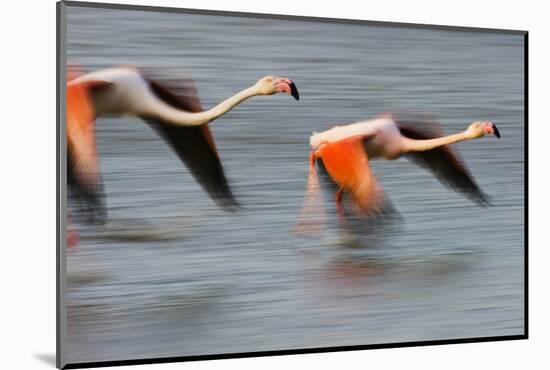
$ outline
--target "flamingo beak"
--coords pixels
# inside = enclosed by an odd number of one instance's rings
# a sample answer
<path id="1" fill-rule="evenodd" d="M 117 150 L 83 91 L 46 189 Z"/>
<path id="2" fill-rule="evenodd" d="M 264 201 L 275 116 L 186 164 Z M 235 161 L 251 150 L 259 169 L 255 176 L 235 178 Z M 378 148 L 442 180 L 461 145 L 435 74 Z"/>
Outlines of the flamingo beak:
<path id="1" fill-rule="evenodd" d="M 289 79 L 285 78 L 281 78 L 277 83 L 277 88 L 279 92 L 283 92 L 288 94 L 298 101 L 299 99 L 299 93 L 297 88 L 293 81 Z"/>
<path id="2" fill-rule="evenodd" d="M 291 89 L 290 95 L 293 97 L 298 101 L 299 99 L 299 94 L 298 90 L 296 86 L 292 81 L 289 86 L 290 86 L 290 91 Z"/>
<path id="3" fill-rule="evenodd" d="M 498 129 L 494 123 L 493 124 L 493 132 L 496 137 L 500 139 L 501 137 L 500 133 Z"/>

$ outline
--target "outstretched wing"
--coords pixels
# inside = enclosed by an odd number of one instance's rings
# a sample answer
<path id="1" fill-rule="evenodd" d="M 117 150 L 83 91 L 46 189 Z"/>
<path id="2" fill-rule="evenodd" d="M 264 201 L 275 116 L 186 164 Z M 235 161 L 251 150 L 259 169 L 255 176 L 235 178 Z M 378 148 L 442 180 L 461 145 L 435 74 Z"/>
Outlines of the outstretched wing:
<path id="1" fill-rule="evenodd" d="M 177 126 L 149 117 L 142 117 L 175 151 L 179 158 L 188 168 L 197 181 L 220 206 L 230 210 L 236 208 L 238 204 L 232 193 L 227 181 L 211 132 L 206 124 L 201 126 L 187 127 Z M 152 91 L 160 99 L 176 108 L 191 112 L 199 112 L 203 110 L 195 87 L 191 80 L 166 80 L 161 83 L 157 80 L 148 79 Z"/>
<path id="2" fill-rule="evenodd" d="M 73 194 L 77 196 L 86 206 L 88 214 L 96 221 L 104 221 L 106 212 L 103 201 L 103 189 L 96 146 L 95 127 L 92 105 L 86 86 L 79 84 L 68 84 L 66 92 L 67 106 L 67 166 L 68 184 Z M 69 80 L 74 76 L 69 75 Z"/>
<path id="3" fill-rule="evenodd" d="M 465 165 L 457 154 L 448 146 L 443 146 L 428 151 L 408 153 L 406 156 L 419 165 L 432 171 L 437 178 L 444 184 L 460 192 L 473 201 L 484 207 L 490 203 L 488 197 L 479 187 Z M 441 130 L 438 125 L 432 122 L 420 120 L 416 121 L 408 121 L 404 122 L 396 119 L 396 123 L 402 135 L 411 139 L 420 140 L 432 139 L 441 136 Z"/>

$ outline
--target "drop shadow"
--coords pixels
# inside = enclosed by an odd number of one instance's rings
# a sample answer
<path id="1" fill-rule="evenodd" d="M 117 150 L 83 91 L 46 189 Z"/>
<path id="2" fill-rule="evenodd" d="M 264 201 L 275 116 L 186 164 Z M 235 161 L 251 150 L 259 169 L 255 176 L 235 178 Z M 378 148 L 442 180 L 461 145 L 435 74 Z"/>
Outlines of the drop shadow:
<path id="1" fill-rule="evenodd" d="M 53 366 L 51 367 L 56 367 L 56 355 L 54 354 L 49 353 L 47 354 L 34 354 L 34 357 L 39 360 L 48 365 Z"/>

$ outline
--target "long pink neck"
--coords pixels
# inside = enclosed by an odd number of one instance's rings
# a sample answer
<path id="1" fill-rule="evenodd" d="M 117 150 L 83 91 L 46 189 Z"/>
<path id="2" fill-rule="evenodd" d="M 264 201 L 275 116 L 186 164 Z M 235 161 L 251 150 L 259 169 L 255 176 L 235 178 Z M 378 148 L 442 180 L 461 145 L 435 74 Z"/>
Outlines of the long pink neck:
<path id="1" fill-rule="evenodd" d="M 174 124 L 184 126 L 198 126 L 212 121 L 226 113 L 245 100 L 259 94 L 254 85 L 228 98 L 209 110 L 197 113 L 191 113 L 179 110 L 165 104 L 159 111 L 159 113 L 163 119 Z"/>
<path id="2" fill-rule="evenodd" d="M 455 134 L 446 136 L 434 139 L 422 140 L 417 140 L 406 138 L 403 139 L 405 152 L 422 151 L 430 150 L 442 146 L 451 144 L 470 139 L 473 139 L 467 135 L 466 132 L 462 132 Z"/>

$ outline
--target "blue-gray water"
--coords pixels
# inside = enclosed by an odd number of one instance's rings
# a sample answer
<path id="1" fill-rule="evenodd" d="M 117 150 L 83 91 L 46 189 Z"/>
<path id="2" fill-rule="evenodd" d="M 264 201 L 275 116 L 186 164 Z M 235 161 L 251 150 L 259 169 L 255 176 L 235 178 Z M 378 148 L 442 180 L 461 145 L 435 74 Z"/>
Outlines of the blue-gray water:
<path id="1" fill-rule="evenodd" d="M 269 74 L 288 76 L 298 85 L 302 99 L 298 102 L 281 95 L 253 98 L 211 124 L 223 164 L 243 210 L 231 215 L 218 209 L 162 140 L 146 125 L 134 118 L 99 119 L 96 126 L 110 221 L 105 231 L 80 225 L 81 243 L 68 252 L 68 322 L 67 361 L 74 362 L 271 350 L 522 334 L 524 319 L 523 273 L 524 269 L 523 40 L 521 35 L 481 33 L 228 17 L 70 8 L 68 14 L 68 60 L 89 70 L 122 64 L 152 67 L 174 76 L 192 76 L 207 108 Z M 494 206 L 482 209 L 440 184 L 432 175 L 404 160 L 372 162 L 374 171 L 406 223 L 396 230 L 385 230 L 364 249 L 347 249 L 333 227 L 319 240 L 300 239 L 291 232 L 300 210 L 307 175 L 308 139 L 311 132 L 393 111 L 433 113 L 448 133 L 465 129 L 470 122 L 478 119 L 496 121 L 503 139 L 491 137 L 455 145 L 483 190 L 491 196 Z"/>

